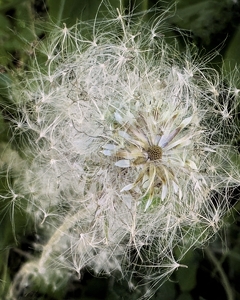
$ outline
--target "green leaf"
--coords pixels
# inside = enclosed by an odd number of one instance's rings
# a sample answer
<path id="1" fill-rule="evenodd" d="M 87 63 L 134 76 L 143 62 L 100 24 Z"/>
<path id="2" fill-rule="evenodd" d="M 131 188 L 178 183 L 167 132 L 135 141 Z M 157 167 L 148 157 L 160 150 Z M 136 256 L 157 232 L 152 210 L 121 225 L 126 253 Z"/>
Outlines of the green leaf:
<path id="1" fill-rule="evenodd" d="M 179 284 L 180 288 L 182 292 L 189 292 L 196 287 L 196 279 L 197 271 L 199 264 L 199 260 L 196 252 L 192 251 L 189 251 L 181 262 L 181 264 L 186 265 L 189 267 L 187 268 L 179 268 L 177 272 L 176 273 L 177 280 Z"/>
<path id="2" fill-rule="evenodd" d="M 178 300 L 194 300 L 190 294 L 188 293 L 184 293 L 180 295 L 177 299 Z"/>
<path id="3" fill-rule="evenodd" d="M 239 46 L 240 44 L 240 25 L 235 32 L 235 33 L 228 46 L 224 56 L 224 68 L 226 73 L 228 73 L 233 71 L 236 66 L 237 68 L 240 64 Z M 239 83 L 239 78 L 238 81 Z"/>

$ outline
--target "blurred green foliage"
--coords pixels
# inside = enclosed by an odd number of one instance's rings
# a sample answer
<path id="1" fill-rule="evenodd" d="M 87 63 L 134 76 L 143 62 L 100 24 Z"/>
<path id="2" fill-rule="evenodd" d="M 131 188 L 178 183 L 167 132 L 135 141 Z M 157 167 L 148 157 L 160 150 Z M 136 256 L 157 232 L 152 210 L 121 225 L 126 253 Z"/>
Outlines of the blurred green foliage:
<path id="1" fill-rule="evenodd" d="M 11 137 L 7 122 L 4 121 L 2 116 L 6 114 L 4 107 L 11 104 L 8 94 L 8 88 L 11 83 L 12 74 L 27 68 L 29 59 L 33 58 L 34 49 L 39 39 L 46 37 L 53 22 L 61 27 L 64 22 L 69 26 L 73 25 L 78 19 L 85 20 L 94 19 L 97 12 L 100 8 L 99 17 L 107 17 L 110 12 L 103 6 L 99 7 L 100 0 L 81 1 L 77 0 L 0 0 L 0 105 L 2 112 L 0 119 L 0 168 L 0 231 L 0 298 L 4 300 L 7 291 L 14 275 L 27 258 L 32 255 L 32 244 L 36 240 L 36 235 L 31 218 L 24 213 L 24 204 L 13 209 L 13 196 L 6 193 L 6 187 L 14 183 L 14 173 L 7 178 L 5 165 L 7 160 L 4 156 L 9 146 L 7 142 Z M 216 258 L 219 266 L 228 279 L 230 295 L 226 296 L 226 286 L 224 290 L 221 276 L 213 261 L 209 255 L 203 255 L 204 251 L 190 251 L 181 263 L 188 265 L 188 268 L 180 268 L 158 291 L 152 299 L 167 300 L 192 300 L 199 299 L 203 300 L 222 299 L 235 300 L 240 299 L 240 290 L 239 286 L 240 276 L 240 227 L 239 205 L 237 205 L 232 215 L 227 221 L 228 225 L 222 235 L 225 239 L 218 238 L 210 245 L 208 250 Z M 199 50 L 199 55 L 204 54 L 209 51 L 219 50 L 221 55 L 218 61 L 218 68 L 224 67 L 226 74 L 231 74 L 240 63 L 240 4 L 236 1 L 224 0 L 220 1 L 196 0 L 180 0 L 171 8 L 167 21 L 175 33 L 179 32 L 175 28 L 181 28 L 187 33 L 189 42 L 194 44 Z M 18 299 L 29 299 L 90 300 L 105 299 L 109 300 L 120 299 L 137 299 L 141 294 L 141 290 L 129 291 L 127 283 L 118 281 L 113 279 L 95 278 L 86 273 L 82 281 L 71 281 L 62 283 L 62 287 L 53 293 L 50 285 L 47 287 L 41 283 L 35 282 L 25 295 L 20 295 Z M 136 6 L 137 11 L 145 10 L 154 6 L 163 9 L 175 2 L 147 0 L 140 1 L 120 0 L 109 0 L 108 4 L 118 8 L 120 4 L 124 7 Z M 236 202 L 239 198 L 239 191 L 233 190 L 230 201 Z"/>

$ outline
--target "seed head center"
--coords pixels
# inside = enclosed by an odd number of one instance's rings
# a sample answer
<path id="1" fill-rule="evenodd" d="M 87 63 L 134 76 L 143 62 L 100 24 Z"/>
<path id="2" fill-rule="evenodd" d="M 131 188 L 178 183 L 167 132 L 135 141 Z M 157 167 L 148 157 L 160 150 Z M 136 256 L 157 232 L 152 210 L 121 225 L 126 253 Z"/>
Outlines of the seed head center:
<path id="1" fill-rule="evenodd" d="M 150 146 L 147 151 L 148 157 L 151 161 L 158 160 L 162 158 L 162 148 L 156 145 L 152 145 L 154 146 Z"/>

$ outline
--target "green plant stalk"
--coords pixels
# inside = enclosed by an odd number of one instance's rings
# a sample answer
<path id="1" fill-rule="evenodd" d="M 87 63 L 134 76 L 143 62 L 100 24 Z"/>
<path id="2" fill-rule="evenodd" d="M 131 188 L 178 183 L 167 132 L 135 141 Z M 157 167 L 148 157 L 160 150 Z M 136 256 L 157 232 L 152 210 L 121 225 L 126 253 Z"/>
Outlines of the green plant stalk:
<path id="1" fill-rule="evenodd" d="M 209 248 L 206 248 L 205 251 L 206 254 L 209 259 L 210 260 L 211 260 L 214 265 L 219 273 L 219 274 L 221 278 L 222 284 L 225 290 L 227 297 L 228 300 L 234 300 L 234 296 L 233 291 L 230 284 L 228 279 L 221 265 L 212 252 Z"/>

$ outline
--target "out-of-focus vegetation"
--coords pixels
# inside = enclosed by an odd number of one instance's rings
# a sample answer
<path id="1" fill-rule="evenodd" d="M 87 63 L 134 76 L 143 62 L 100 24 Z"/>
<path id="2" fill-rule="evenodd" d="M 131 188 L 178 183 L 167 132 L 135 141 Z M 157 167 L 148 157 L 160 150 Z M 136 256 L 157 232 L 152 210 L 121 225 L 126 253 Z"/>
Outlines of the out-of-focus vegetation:
<path id="1" fill-rule="evenodd" d="M 78 19 L 85 20 L 94 19 L 99 8 L 100 0 L 81 1 L 77 0 L 0 0 L 0 105 L 1 109 L 0 122 L 0 248 L 0 298 L 4 300 L 12 279 L 22 264 L 32 255 L 36 255 L 33 245 L 41 238 L 41 234 L 35 231 L 33 220 L 24 213 L 24 203 L 12 210 L 12 195 L 6 194 L 5 190 L 14 178 L 14 166 L 8 175 L 5 166 L 11 161 L 21 160 L 20 156 L 8 149 L 11 136 L 6 119 L 11 119 L 11 100 L 7 92 L 14 73 L 18 73 L 27 68 L 29 60 L 34 59 L 34 50 L 39 40 L 46 37 L 53 23 L 61 27 L 65 23 L 69 26 L 73 25 Z M 153 298 L 163 300 L 192 300 L 199 299 L 203 300 L 222 299 L 234 300 L 240 299 L 240 221 L 239 190 L 230 191 L 229 202 L 235 205 L 231 215 L 227 219 L 223 230 L 210 245 L 207 249 L 190 251 L 182 263 L 188 265 L 188 269 L 181 269 L 172 276 L 171 280 L 164 284 Z M 193 44 L 198 51 L 199 56 L 218 51 L 220 55 L 214 60 L 215 66 L 219 69 L 223 68 L 226 75 L 230 77 L 232 73 L 237 72 L 240 64 L 240 2 L 232 0 L 213 1 L 205 0 L 179 0 L 177 4 L 173 4 L 169 12 L 169 17 L 166 21 L 172 28 L 168 36 L 175 36 L 183 46 L 183 35 L 178 35 L 178 27 L 186 33 L 188 42 Z M 82 281 L 72 280 L 65 282 L 54 293 L 50 287 L 30 287 L 20 299 L 57 299 L 62 300 L 93 299 L 137 299 L 141 294 L 141 290 L 130 291 L 125 281 L 120 282 L 112 278 L 95 278 L 86 272 Z M 136 7 L 137 12 L 155 7 L 165 10 L 171 3 L 164 1 L 145 0 L 141 1 L 122 0 L 121 5 L 128 7 Z M 99 15 L 106 17 L 110 12 L 101 5 Z M 119 0 L 109 0 L 108 4 L 119 8 Z"/>

